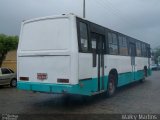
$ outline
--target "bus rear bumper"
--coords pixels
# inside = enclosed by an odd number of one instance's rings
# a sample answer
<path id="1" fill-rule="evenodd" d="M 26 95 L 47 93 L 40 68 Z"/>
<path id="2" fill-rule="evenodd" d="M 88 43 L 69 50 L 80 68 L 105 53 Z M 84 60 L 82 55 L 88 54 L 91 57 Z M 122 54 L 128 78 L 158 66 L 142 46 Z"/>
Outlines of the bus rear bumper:
<path id="1" fill-rule="evenodd" d="M 29 82 L 18 81 L 17 84 L 17 88 L 21 90 L 31 91 L 38 92 L 49 93 L 64 94 L 75 94 L 84 95 L 91 96 L 93 93 L 89 89 L 87 90 L 79 85 L 80 84 L 70 85 L 72 84 L 67 85 L 69 84 L 57 84 L 45 83 Z"/>

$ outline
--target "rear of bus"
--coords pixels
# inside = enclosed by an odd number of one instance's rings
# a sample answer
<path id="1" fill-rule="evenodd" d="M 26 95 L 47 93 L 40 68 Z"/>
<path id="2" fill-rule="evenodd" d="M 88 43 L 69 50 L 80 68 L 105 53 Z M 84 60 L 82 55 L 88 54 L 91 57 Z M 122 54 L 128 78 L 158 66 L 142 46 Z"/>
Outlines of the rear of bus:
<path id="1" fill-rule="evenodd" d="M 63 16 L 52 17 L 48 17 L 24 21 L 22 24 L 19 44 L 17 54 L 17 67 L 18 89 L 25 90 L 50 93 L 70 93 L 77 94 L 78 84 L 78 49 L 76 23 L 76 17 L 73 15 L 61 15 Z"/>

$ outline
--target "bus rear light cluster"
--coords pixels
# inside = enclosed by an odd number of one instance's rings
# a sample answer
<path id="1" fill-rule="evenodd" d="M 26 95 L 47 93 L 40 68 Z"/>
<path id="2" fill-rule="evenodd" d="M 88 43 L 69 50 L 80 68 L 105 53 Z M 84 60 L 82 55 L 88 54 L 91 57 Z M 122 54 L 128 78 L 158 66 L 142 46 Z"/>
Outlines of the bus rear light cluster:
<path id="1" fill-rule="evenodd" d="M 57 79 L 57 82 L 60 83 L 69 83 L 69 79 Z"/>
<path id="2" fill-rule="evenodd" d="M 22 81 L 29 81 L 29 77 L 20 77 L 19 79 Z"/>

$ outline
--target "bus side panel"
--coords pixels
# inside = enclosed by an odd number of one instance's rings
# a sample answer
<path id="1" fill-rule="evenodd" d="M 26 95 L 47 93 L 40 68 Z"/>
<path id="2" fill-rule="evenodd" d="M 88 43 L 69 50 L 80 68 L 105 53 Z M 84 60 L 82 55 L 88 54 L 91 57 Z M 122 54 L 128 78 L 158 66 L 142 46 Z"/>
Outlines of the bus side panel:
<path id="1" fill-rule="evenodd" d="M 132 72 L 131 60 L 130 56 L 122 56 L 112 55 L 108 55 L 106 56 L 105 57 L 105 66 L 107 66 L 107 70 L 106 68 L 107 73 L 104 74 L 110 75 L 109 74 L 109 73 L 112 69 L 116 69 L 118 73 L 118 86 L 121 86 L 129 83 L 133 81 L 134 77 L 134 76 Z"/>
<path id="2" fill-rule="evenodd" d="M 128 84 L 137 80 L 143 79 L 144 77 L 144 66 L 148 66 L 146 67 L 149 68 L 149 67 L 148 62 L 148 58 L 136 57 L 136 61 L 135 70 L 132 71 L 131 60 L 130 56 L 121 56 L 111 55 L 107 55 L 105 58 L 105 66 L 107 66 L 107 73 L 104 74 L 109 75 L 110 70 L 115 69 L 117 70 L 118 74 L 118 86 L 122 86 Z M 151 74 L 150 69 L 148 69 L 148 76 L 149 75 Z"/>
<path id="3" fill-rule="evenodd" d="M 136 68 L 137 72 L 139 70 L 144 70 L 144 66 L 147 66 L 147 69 L 149 67 L 148 62 L 148 58 L 140 57 L 136 57 Z"/>
<path id="4" fill-rule="evenodd" d="M 79 53 L 79 80 L 83 79 L 92 78 L 92 61 L 91 63 L 92 59 L 92 54 L 88 53 Z"/>
<path id="5" fill-rule="evenodd" d="M 144 78 L 144 66 L 147 66 L 147 69 L 149 67 L 148 62 L 148 58 L 140 57 L 136 57 L 136 61 L 134 62 L 136 62 L 135 71 L 135 80 L 139 80 Z"/>
<path id="6" fill-rule="evenodd" d="M 78 45 L 77 30 L 76 17 L 74 16 L 69 17 L 70 20 L 70 24 L 71 28 L 69 34 L 70 32 L 70 38 L 71 42 L 70 46 L 71 52 L 71 80 L 75 82 L 72 83 L 77 84 L 78 84 L 78 56 L 79 58 L 78 53 Z"/>
<path id="7" fill-rule="evenodd" d="M 96 71 L 95 73 L 92 66 L 92 54 L 88 53 L 79 53 L 79 71 L 78 69 L 79 73 L 79 78 L 80 84 L 83 80 L 84 89 L 87 89 L 85 88 L 86 86 L 88 90 L 86 91 L 95 92 L 97 91 L 97 85 L 98 87 L 97 83 L 97 79 L 96 77 L 92 77 L 92 76 L 96 76 Z M 94 73 L 95 75 L 93 75 Z"/>

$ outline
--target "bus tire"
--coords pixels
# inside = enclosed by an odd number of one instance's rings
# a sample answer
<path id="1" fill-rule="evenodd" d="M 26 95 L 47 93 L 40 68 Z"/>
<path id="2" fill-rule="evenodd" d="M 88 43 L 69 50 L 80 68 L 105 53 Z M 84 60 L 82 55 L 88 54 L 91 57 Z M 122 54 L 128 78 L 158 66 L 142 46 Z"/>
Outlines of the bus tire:
<path id="1" fill-rule="evenodd" d="M 107 96 L 109 97 L 113 96 L 116 90 L 116 76 L 115 76 L 111 74 L 109 76 L 107 90 Z"/>

